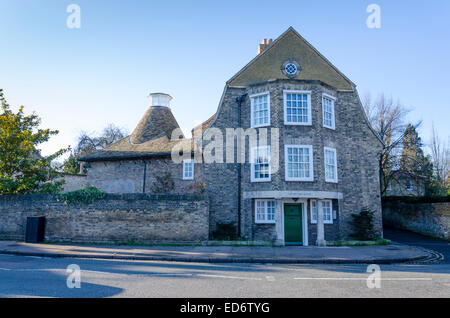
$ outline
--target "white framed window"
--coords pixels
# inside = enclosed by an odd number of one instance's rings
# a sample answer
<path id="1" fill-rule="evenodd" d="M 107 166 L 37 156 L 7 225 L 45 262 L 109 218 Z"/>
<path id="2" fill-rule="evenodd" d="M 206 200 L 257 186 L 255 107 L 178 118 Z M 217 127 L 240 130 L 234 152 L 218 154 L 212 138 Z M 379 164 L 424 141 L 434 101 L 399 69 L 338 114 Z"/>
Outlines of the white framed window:
<path id="1" fill-rule="evenodd" d="M 194 178 L 194 163 L 193 159 L 186 159 L 184 160 L 183 161 L 183 180 L 193 180 Z"/>
<path id="2" fill-rule="evenodd" d="M 323 214 L 323 220 L 324 224 L 332 224 L 333 222 L 332 203 L 332 201 L 330 200 L 322 200 L 321 202 Z"/>
<path id="3" fill-rule="evenodd" d="M 275 223 L 275 212 L 276 202 L 273 200 L 255 200 L 255 223 Z"/>
<path id="4" fill-rule="evenodd" d="M 314 181 L 313 170 L 313 150 L 312 145 L 285 145 L 285 181 Z"/>
<path id="5" fill-rule="evenodd" d="M 263 146 L 259 147 L 253 147 L 251 153 L 251 182 L 263 182 L 271 180 L 270 163 L 270 146 Z"/>
<path id="6" fill-rule="evenodd" d="M 414 189 L 414 184 L 412 180 L 410 179 L 409 178 L 408 183 L 407 190 L 409 191 L 413 191 Z"/>
<path id="7" fill-rule="evenodd" d="M 325 177 L 325 181 L 328 182 L 336 183 L 338 182 L 337 169 L 337 162 L 336 149 L 327 147 L 324 147 L 324 155 Z"/>
<path id="8" fill-rule="evenodd" d="M 311 224 L 317 224 L 318 213 L 317 204 L 317 200 L 311 200 L 310 203 L 311 220 Z"/>
<path id="9" fill-rule="evenodd" d="M 323 94 L 322 99 L 322 108 L 323 126 L 334 130 L 335 128 L 335 112 L 334 108 L 335 101 L 335 97 L 331 96 L 332 95 Z"/>
<path id="10" fill-rule="evenodd" d="M 284 121 L 285 125 L 312 125 L 311 104 L 311 91 L 283 90 L 284 100 Z"/>
<path id="11" fill-rule="evenodd" d="M 323 214 L 323 220 L 324 224 L 332 224 L 333 222 L 332 200 L 322 200 L 321 203 Z M 311 224 L 317 224 L 318 212 L 318 201 L 316 200 L 311 200 L 310 202 L 311 220 Z"/>
<path id="12" fill-rule="evenodd" d="M 251 106 L 251 127 L 255 127 L 270 126 L 270 96 L 269 92 L 263 92 L 265 93 L 255 94 L 250 96 Z"/>

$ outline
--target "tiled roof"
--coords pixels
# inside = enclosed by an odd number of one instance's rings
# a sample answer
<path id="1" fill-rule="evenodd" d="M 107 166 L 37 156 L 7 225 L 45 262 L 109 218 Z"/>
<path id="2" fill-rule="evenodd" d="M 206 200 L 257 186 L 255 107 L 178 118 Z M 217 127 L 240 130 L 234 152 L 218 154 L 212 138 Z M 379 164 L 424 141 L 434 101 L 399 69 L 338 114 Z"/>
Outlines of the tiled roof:
<path id="1" fill-rule="evenodd" d="M 149 108 L 140 121 L 135 129 L 132 133 L 130 137 L 131 143 L 136 144 L 140 144 L 145 142 L 162 136 L 166 136 L 170 138 L 173 130 L 179 128 L 179 126 L 169 107 L 161 106 L 154 106 Z"/>
<path id="2" fill-rule="evenodd" d="M 140 144 L 134 144 L 130 143 L 130 136 L 124 138 L 104 149 L 90 154 L 79 159 L 81 161 L 102 161 L 128 159 L 138 159 L 170 156 L 175 146 L 179 149 L 183 149 L 183 151 L 193 151 L 194 147 L 193 146 L 192 139 L 183 139 L 174 141 L 170 141 L 166 136 L 156 138 Z"/>

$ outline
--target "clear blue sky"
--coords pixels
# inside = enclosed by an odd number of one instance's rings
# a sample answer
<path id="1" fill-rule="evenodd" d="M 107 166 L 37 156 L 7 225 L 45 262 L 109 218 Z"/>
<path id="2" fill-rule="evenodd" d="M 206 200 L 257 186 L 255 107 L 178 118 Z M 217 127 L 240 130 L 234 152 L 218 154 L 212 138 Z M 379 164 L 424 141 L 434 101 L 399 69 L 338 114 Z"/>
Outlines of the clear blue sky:
<path id="1" fill-rule="evenodd" d="M 193 1 L 35 0 L 0 0 L 0 87 L 4 89 L 9 102 L 13 106 L 24 105 L 27 112 L 36 111 L 42 118 L 44 127 L 60 130 L 60 134 L 42 147 L 44 154 L 74 144 L 79 131 L 100 131 L 108 122 L 132 130 L 149 105 L 146 96 L 149 92 L 162 91 L 173 95 L 172 110 L 185 133 L 197 123 L 206 119 L 216 111 L 225 82 L 255 56 L 258 43 L 264 38 L 276 38 L 291 25 L 356 84 L 361 95 L 385 93 L 399 100 L 412 110 L 409 120 L 424 122 L 420 132 L 425 142 L 429 140 L 432 121 L 442 137 L 446 139 L 450 134 L 449 122 L 450 114 L 450 1 L 366 1 L 358 0 L 336 1 L 233 1 Z M 381 29 L 368 29 L 366 7 L 372 3 L 380 4 L 382 21 Z M 81 29 L 70 29 L 66 27 L 67 6 L 74 3 L 81 7 Z"/>

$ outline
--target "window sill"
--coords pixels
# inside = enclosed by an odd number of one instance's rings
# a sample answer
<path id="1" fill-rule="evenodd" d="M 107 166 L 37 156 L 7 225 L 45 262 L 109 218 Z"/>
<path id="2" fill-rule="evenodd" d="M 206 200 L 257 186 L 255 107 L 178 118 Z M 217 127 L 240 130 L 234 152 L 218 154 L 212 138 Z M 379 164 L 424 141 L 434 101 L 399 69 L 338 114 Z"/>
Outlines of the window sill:
<path id="1" fill-rule="evenodd" d="M 270 123 L 266 124 L 260 125 L 254 125 L 249 128 L 259 128 L 266 127 L 270 127 Z"/>
<path id="2" fill-rule="evenodd" d="M 256 179 L 252 179 L 251 182 L 252 183 L 260 183 L 267 182 L 271 182 L 271 179 L 266 179 L 260 180 Z"/>
<path id="3" fill-rule="evenodd" d="M 312 123 L 300 123 L 292 122 L 294 123 L 288 122 L 285 121 L 284 124 L 286 126 L 312 126 Z"/>

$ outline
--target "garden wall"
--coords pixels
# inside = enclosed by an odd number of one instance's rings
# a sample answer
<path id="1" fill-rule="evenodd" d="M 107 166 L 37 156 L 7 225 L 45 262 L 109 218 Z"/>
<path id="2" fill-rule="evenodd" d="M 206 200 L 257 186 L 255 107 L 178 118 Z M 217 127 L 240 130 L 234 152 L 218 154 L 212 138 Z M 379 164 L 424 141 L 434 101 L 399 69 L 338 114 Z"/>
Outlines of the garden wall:
<path id="1" fill-rule="evenodd" d="M 438 238 L 449 240 L 450 238 L 450 202 L 430 203 L 414 203 L 398 201 L 383 201 L 383 222 L 387 225 L 420 233 L 429 235 Z"/>
<path id="2" fill-rule="evenodd" d="M 159 195 L 137 194 L 108 194 L 105 198 L 90 204 L 77 203 L 68 205 L 56 200 L 54 196 L 46 195 L 0 196 L 0 239 L 17 240 L 24 240 L 26 225 L 26 217 L 31 216 L 46 216 L 46 240 L 53 241 L 94 242 L 128 242 L 132 239 L 136 242 L 198 242 L 208 240 L 209 218 L 209 203 L 205 197 L 197 195 Z"/>

